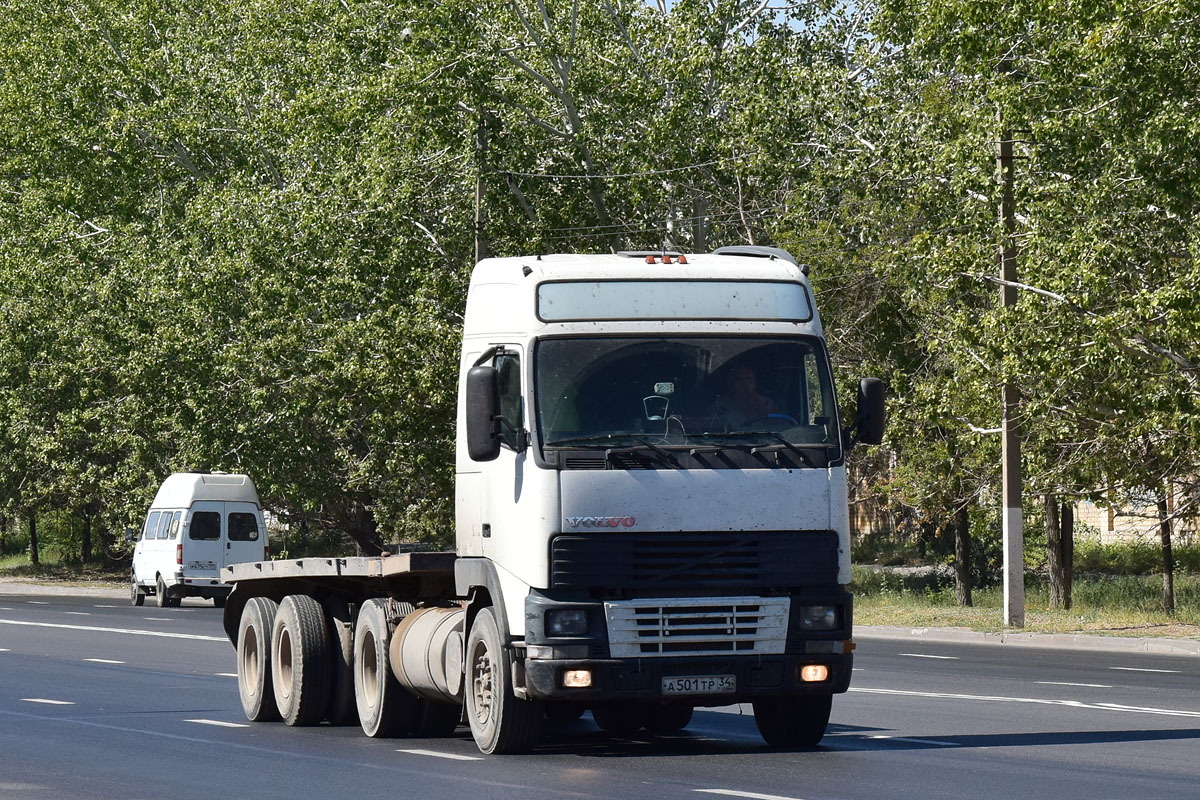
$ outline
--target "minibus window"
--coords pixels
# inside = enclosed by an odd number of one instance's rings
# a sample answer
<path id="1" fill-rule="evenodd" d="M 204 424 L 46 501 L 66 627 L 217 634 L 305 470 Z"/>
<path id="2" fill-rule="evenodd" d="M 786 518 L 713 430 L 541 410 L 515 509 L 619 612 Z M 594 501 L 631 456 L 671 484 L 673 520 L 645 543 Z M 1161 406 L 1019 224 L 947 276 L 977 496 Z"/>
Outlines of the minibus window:
<path id="1" fill-rule="evenodd" d="M 170 511 L 162 514 L 160 524 L 158 528 L 157 535 L 157 539 L 164 539 L 168 538 L 168 532 L 170 527 L 171 517 Z"/>
<path id="2" fill-rule="evenodd" d="M 148 516 L 143 535 L 143 540 L 155 538 L 161 512 L 153 511 Z"/>
<path id="3" fill-rule="evenodd" d="M 178 534 L 181 522 L 182 512 L 176 511 L 172 518 L 169 530 L 169 538 L 172 540 L 176 539 Z"/>
<path id="4" fill-rule="evenodd" d="M 192 516 L 189 531 L 189 538 L 193 540 L 220 540 L 220 512 L 208 511 L 196 511 Z"/>
<path id="5" fill-rule="evenodd" d="M 229 530 L 228 537 L 230 541 L 256 541 L 259 535 L 256 516 L 251 513 L 236 513 L 229 514 Z"/>

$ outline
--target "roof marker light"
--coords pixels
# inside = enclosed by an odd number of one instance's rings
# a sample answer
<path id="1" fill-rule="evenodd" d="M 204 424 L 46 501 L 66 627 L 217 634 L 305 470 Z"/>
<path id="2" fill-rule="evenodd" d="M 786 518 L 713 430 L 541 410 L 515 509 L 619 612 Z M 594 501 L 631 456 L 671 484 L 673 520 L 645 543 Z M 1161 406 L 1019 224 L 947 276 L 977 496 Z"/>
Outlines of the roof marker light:
<path id="1" fill-rule="evenodd" d="M 677 259 L 677 264 L 686 264 L 688 263 L 687 259 L 685 255 L 679 255 Z"/>
<path id="2" fill-rule="evenodd" d="M 662 264 L 672 264 L 672 256 L 664 254 L 662 258 Z"/>
<path id="3" fill-rule="evenodd" d="M 651 255 L 647 255 L 644 261 L 648 264 L 655 264 L 656 262 L 655 256 Z"/>

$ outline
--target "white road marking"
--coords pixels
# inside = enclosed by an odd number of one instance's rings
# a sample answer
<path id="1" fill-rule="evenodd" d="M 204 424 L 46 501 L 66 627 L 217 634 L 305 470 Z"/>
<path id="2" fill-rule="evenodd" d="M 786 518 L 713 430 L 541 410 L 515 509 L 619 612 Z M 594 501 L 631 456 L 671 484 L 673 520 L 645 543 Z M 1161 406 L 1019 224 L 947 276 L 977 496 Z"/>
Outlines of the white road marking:
<path id="1" fill-rule="evenodd" d="M 235 673 L 216 673 L 215 675 L 219 677 L 237 678 L 239 676 Z"/>
<path id="2" fill-rule="evenodd" d="M 172 621 L 172 618 L 163 618 L 145 617 L 142 619 L 149 621 Z"/>
<path id="3" fill-rule="evenodd" d="M 800 800 L 798 798 L 736 790 L 722 789 L 695 789 L 693 792 L 733 797 L 748 798 L 751 800 Z"/>
<path id="4" fill-rule="evenodd" d="M 873 735 L 868 738 L 879 740 L 885 740 L 909 743 L 922 744 L 947 747 L 958 747 L 956 743 L 928 739 L 904 737 L 885 735 Z"/>
<path id="5" fill-rule="evenodd" d="M 127 663 L 123 661 L 106 659 L 96 658 L 87 658 L 83 661 L 95 663 L 114 665 L 121 665 Z"/>
<path id="6" fill-rule="evenodd" d="M 10 611 L 15 610 L 11 607 L 0 607 L 0 611 Z"/>
<path id="7" fill-rule="evenodd" d="M 1125 667 L 1110 667 L 1110 669 L 1114 670 L 1138 672 L 1155 673 L 1176 674 L 1180 672 L 1179 670 L 1160 669 Z"/>
<path id="8" fill-rule="evenodd" d="M 446 759 L 467 761 L 476 760 L 482 760 L 482 757 L 471 756 L 419 749 L 398 749 L 397 752 L 442 758 Z"/>
<path id="9" fill-rule="evenodd" d="M 232 728 L 244 728 L 251 727 L 247 724 L 228 722 L 215 720 L 203 719 L 186 719 L 185 722 L 221 727 Z"/>
<path id="10" fill-rule="evenodd" d="M 117 608 L 120 606 L 115 605 L 105 604 L 97 604 L 93 606 L 96 608 Z"/>
<path id="11" fill-rule="evenodd" d="M 65 611 L 64 614 L 73 615 L 78 615 L 89 616 L 92 614 L 89 612 Z"/>
<path id="12" fill-rule="evenodd" d="M 909 657 L 945 660 L 959 660 L 959 658 L 957 657 L 938 655 L 923 654 L 911 653 L 900 653 L 897 655 Z"/>
<path id="13" fill-rule="evenodd" d="M 45 605 L 49 605 L 49 601 L 25 601 L 28 603 L 26 604 Z"/>
<path id="14" fill-rule="evenodd" d="M 103 632 L 185 639 L 229 643 L 225 637 L 157 631 L 64 624 L 32 622 L 20 620 L 0 619 L 0 624 L 23 626 L 98 632 Z"/>
<path id="15" fill-rule="evenodd" d="M 1194 711 L 1125 706 L 1106 703 L 1087 703 L 1079 701 L 999 696 L 985 696 L 945 693 L 850 687 L 849 692 L 944 699 L 1032 704 L 1066 707 L 1088 710 L 1114 711 L 1200 718 L 1200 711 Z"/>
<path id="16" fill-rule="evenodd" d="M 9 652 L 11 651 L 7 648 L 0 648 L 0 652 Z"/>
<path id="17" fill-rule="evenodd" d="M 25 702 L 54 705 L 74 705 L 74 701 L 66 701 L 41 698 L 24 698 L 21 700 Z"/>
<path id="18" fill-rule="evenodd" d="M 1053 681 L 1039 681 L 1036 683 L 1043 685 L 1054 685 L 1089 688 L 1113 688 L 1111 685 L 1084 683 L 1063 682 Z"/>

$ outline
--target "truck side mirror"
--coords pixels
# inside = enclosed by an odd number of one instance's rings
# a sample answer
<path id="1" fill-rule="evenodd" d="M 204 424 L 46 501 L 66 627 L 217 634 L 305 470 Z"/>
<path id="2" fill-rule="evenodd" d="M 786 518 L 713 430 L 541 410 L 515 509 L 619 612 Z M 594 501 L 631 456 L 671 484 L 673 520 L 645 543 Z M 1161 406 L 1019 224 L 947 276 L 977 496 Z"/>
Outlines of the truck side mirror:
<path id="1" fill-rule="evenodd" d="M 469 457 L 474 461 L 480 462 L 494 460 L 499 454 L 501 444 L 499 434 L 499 387 L 498 372 L 493 366 L 474 366 L 467 372 L 465 407 L 467 449 Z"/>
<path id="2" fill-rule="evenodd" d="M 862 378 L 858 393 L 858 410 L 854 425 L 857 429 L 855 442 L 871 445 L 878 445 L 882 441 L 885 423 L 884 389 L 882 381 L 876 378 Z"/>
<path id="3" fill-rule="evenodd" d="M 134 528 L 130 526 L 126 526 L 124 530 L 125 543 L 132 543 L 134 540 Z"/>

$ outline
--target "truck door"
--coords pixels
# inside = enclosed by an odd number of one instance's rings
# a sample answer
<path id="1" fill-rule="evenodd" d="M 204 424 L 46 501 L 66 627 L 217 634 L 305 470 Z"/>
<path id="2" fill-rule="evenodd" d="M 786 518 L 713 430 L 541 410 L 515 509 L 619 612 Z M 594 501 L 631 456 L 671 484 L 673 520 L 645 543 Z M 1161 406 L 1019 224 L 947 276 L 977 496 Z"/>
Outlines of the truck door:
<path id="1" fill-rule="evenodd" d="M 224 503 L 212 501 L 196 501 L 189 510 L 185 536 L 182 541 L 183 549 L 183 563 L 185 574 L 192 578 L 217 578 L 224 559 L 225 523 Z"/>
<path id="2" fill-rule="evenodd" d="M 227 535 L 224 546 L 223 567 L 232 564 L 263 560 L 266 541 L 260 513 L 253 504 L 228 502 L 224 504 L 227 515 L 226 529 Z"/>
<path id="3" fill-rule="evenodd" d="M 500 411 L 506 423 L 501 425 L 500 436 L 502 444 L 499 456 L 494 460 L 481 465 L 485 483 L 482 523 L 483 554 L 494 559 L 501 556 L 500 551 L 515 544 L 516 534 L 524 528 L 517 512 L 521 498 L 528 451 L 518 452 L 518 431 L 526 427 L 526 413 L 522 383 L 522 360 L 520 350 L 515 346 L 509 345 L 492 361 L 499 378 Z"/>

